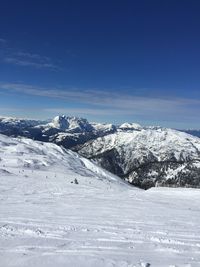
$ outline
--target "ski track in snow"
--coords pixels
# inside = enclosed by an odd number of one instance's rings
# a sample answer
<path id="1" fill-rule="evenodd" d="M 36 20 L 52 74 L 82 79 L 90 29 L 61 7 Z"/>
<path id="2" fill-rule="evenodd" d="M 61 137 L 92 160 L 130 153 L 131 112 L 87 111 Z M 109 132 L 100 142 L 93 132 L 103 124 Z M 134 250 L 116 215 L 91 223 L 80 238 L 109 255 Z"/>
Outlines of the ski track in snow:
<path id="1" fill-rule="evenodd" d="M 66 155 L 55 145 L 43 144 L 43 149 L 38 154 L 39 142 L 34 149 L 34 141 L 26 144 L 32 152 L 20 153 L 27 148 L 24 144 L 19 145 L 16 151 L 16 140 L 10 147 L 6 145 L 7 139 L 1 145 L 0 160 L 0 267 L 56 267 L 136 267 L 200 267 L 200 190 L 189 189 L 156 188 L 146 191 L 137 189 L 119 181 L 115 177 L 99 168 L 95 173 L 95 165 L 91 166 L 87 160 L 82 161 L 71 152 Z M 72 183 L 76 177 L 78 184 Z M 62 157 L 66 158 L 62 164 Z M 91 167 L 91 171 L 85 167 Z M 23 163 L 28 161 L 29 165 Z M 44 162 L 41 167 L 40 162 Z"/>

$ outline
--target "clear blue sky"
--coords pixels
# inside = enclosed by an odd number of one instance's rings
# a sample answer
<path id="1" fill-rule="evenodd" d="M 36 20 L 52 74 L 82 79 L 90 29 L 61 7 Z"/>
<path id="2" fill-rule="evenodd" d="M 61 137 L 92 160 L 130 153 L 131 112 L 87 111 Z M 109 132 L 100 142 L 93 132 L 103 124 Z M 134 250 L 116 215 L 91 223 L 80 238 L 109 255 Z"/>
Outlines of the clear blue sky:
<path id="1" fill-rule="evenodd" d="M 33 0 L 27 1 L 8 1 L 1 1 L 0 16 L 0 115 L 45 119 L 60 114 L 80 116 L 95 121 L 119 123 L 123 121 L 138 122 L 142 124 L 155 124 L 169 127 L 184 128 L 200 128 L 200 4 L 199 0 L 169 0 L 165 1 L 155 0 L 125 0 L 121 1 L 103 0 L 89 1 L 85 0 L 41 1 Z"/>

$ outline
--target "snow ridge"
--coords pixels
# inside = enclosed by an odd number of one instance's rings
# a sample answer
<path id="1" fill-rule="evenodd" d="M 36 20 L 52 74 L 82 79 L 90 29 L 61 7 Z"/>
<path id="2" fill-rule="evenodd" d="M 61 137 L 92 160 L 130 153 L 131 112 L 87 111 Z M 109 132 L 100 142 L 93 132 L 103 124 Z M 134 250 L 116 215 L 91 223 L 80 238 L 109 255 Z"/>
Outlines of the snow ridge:
<path id="1" fill-rule="evenodd" d="M 24 136 L 36 140 L 46 142 L 51 142 L 72 150 L 87 158 L 92 159 L 100 166 L 130 182 L 132 184 L 147 189 L 153 186 L 183 186 L 200 187 L 200 167 L 199 163 L 200 159 L 199 138 L 193 136 L 180 131 L 164 128 L 157 126 L 143 127 L 136 123 L 123 123 L 120 127 L 111 124 L 89 123 L 86 119 L 74 117 L 70 117 L 63 115 L 55 117 L 51 122 L 42 123 L 38 121 L 33 121 L 11 118 L 0 118 L 0 133 L 13 137 Z"/>
<path id="2" fill-rule="evenodd" d="M 97 140 L 86 143 L 80 148 L 79 153 L 88 158 L 95 160 L 98 164 L 112 172 L 123 177 L 133 184 L 144 188 L 148 188 L 152 186 L 159 185 L 184 186 L 200 186 L 200 139 L 178 131 L 170 129 L 143 129 L 139 131 L 125 132 L 119 132 L 95 139 Z"/>

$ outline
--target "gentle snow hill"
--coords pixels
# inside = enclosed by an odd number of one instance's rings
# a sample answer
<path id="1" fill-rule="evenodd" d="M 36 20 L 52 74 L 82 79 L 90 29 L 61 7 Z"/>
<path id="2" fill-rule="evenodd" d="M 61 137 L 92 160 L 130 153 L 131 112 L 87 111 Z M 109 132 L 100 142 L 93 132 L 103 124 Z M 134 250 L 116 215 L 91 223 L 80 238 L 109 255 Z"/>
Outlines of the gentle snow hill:
<path id="1" fill-rule="evenodd" d="M 156 185 L 179 186 L 200 186 L 200 139 L 182 132 L 170 129 L 158 128 L 160 129 L 143 129 L 139 131 L 123 132 L 118 131 L 117 133 L 111 134 L 105 136 L 86 143 L 79 148 L 78 152 L 83 156 L 92 159 L 104 168 L 126 179 L 133 184 L 144 188 L 148 188 Z"/>
<path id="2" fill-rule="evenodd" d="M 5 172 L 9 171 L 9 173 L 14 175 L 18 169 L 23 169 L 23 171 L 27 170 L 37 170 L 43 172 L 50 172 L 52 168 L 55 171 L 66 173 L 66 177 L 68 172 L 75 177 L 82 177 L 88 179 L 88 177 L 92 177 L 93 181 L 96 177 L 96 179 L 102 181 L 104 178 L 105 182 L 117 184 L 121 186 L 127 186 L 120 178 L 112 174 L 86 159 L 81 157 L 77 153 L 67 150 L 56 145 L 51 143 L 46 143 L 30 140 L 32 139 L 20 138 L 11 138 L 0 134 L 0 168 L 1 172 Z"/>
<path id="3" fill-rule="evenodd" d="M 200 189 L 182 189 L 156 188 L 145 191 L 137 189 L 125 183 L 115 176 L 105 171 L 91 162 L 70 151 L 61 148 L 53 144 L 38 142 L 23 138 L 10 138 L 0 134 L 0 267 L 115 267 L 200 267 Z"/>

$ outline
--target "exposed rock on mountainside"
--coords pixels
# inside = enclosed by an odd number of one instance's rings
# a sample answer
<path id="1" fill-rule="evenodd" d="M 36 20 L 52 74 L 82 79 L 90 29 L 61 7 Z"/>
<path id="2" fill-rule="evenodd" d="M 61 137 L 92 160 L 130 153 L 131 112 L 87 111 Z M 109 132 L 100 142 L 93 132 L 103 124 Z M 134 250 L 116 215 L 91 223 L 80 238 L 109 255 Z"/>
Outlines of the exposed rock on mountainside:
<path id="1" fill-rule="evenodd" d="M 94 160 L 100 165 L 106 169 L 135 185 L 146 189 L 155 186 L 181 186 L 200 187 L 200 139 L 192 136 L 183 132 L 154 126 L 150 127 L 143 127 L 136 123 L 123 123 L 120 127 L 111 124 L 89 123 L 86 119 L 73 117 L 68 117 L 63 115 L 55 117 L 52 121 L 44 121 L 22 120 L 11 118 L 0 118 L 0 132 L 9 136 L 25 136 L 36 140 L 55 143 L 66 148 L 69 148 L 79 153 L 85 157 Z"/>
<path id="2" fill-rule="evenodd" d="M 45 121 L 41 121 L 27 120 L 12 118 L 0 118 L 0 133 L 15 137 L 20 136 L 26 137 L 40 141 L 49 142 L 53 142 L 66 148 L 70 148 L 79 144 L 82 144 L 90 140 L 116 131 L 116 127 L 111 124 L 105 124 L 89 123 L 86 119 L 74 117 L 69 117 L 62 115 L 54 118 L 51 122 Z"/>
<path id="3" fill-rule="evenodd" d="M 126 130 L 141 130 L 142 128 L 142 126 L 136 123 L 124 123 L 120 125 L 119 128 L 119 129 Z"/>
<path id="4" fill-rule="evenodd" d="M 148 129 L 144 129 L 140 131 L 124 132 L 119 132 L 105 136 L 89 142 L 78 148 L 80 154 L 83 156 L 93 160 L 106 169 L 120 176 L 135 185 L 146 189 L 156 185 L 165 186 L 189 186 L 200 187 L 200 139 L 178 131 L 169 129 L 160 129 L 154 130 Z"/>

